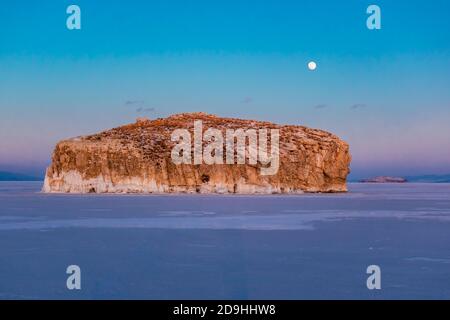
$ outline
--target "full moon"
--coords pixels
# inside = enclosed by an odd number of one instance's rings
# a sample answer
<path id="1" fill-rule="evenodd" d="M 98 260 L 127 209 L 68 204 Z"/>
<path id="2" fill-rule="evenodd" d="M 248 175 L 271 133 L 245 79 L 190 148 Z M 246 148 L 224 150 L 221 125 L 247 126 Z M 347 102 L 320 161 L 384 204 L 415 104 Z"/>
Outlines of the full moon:
<path id="1" fill-rule="evenodd" d="M 317 67 L 317 66 L 316 62 L 312 61 L 311 61 L 309 62 L 308 63 L 308 69 L 312 71 L 316 69 Z"/>

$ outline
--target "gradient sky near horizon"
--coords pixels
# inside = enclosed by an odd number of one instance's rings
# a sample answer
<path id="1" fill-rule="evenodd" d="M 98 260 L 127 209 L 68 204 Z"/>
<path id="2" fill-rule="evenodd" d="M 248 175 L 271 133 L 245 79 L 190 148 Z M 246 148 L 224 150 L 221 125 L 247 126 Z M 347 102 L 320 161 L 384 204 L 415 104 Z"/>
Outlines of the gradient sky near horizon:
<path id="1" fill-rule="evenodd" d="M 53 146 L 61 139 L 95 132 L 134 121 L 138 116 L 159 117 L 181 112 L 203 111 L 225 116 L 249 118 L 309 126 L 331 131 L 350 143 L 352 157 L 352 177 L 357 178 L 375 175 L 406 175 L 450 173 L 450 2 L 445 0 L 385 1 L 377 0 L 251 1 L 241 0 L 177 1 L 173 0 L 149 1 L 130 0 L 126 1 L 49 0 L 33 1 L 9 1 L 0 3 L 0 170 L 39 174 L 49 162 Z M 373 31 L 366 29 L 366 8 L 371 4 L 380 5 L 382 15 L 382 29 Z M 72 3 L 81 7 L 82 29 L 70 31 L 66 27 L 66 9 Z M 316 71 L 308 71 L 307 64 L 311 60 L 318 62 Z"/>

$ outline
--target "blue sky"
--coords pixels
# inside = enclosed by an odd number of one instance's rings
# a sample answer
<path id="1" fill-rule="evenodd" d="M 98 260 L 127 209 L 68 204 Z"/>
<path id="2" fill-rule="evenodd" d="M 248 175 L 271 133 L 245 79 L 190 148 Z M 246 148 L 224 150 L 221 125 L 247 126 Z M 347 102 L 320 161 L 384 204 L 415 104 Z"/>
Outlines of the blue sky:
<path id="1" fill-rule="evenodd" d="M 352 177 L 382 174 L 402 175 L 450 172 L 450 25 L 448 1 L 369 1 L 357 0 L 335 1 L 160 1 L 22 1 L 1 1 L 0 14 L 0 169 L 40 173 L 50 159 L 52 148 L 59 139 L 94 132 L 133 121 L 138 116 L 159 117 L 179 112 L 204 111 L 226 116 L 251 118 L 311 126 L 331 131 L 349 142 L 353 156 Z M 366 29 L 366 9 L 369 4 L 379 4 L 382 14 L 382 29 L 374 31 Z M 66 27 L 66 7 L 71 4 L 79 4 L 82 14 L 82 29 L 70 31 Z M 318 67 L 313 73 L 305 67 L 309 60 L 317 61 Z"/>

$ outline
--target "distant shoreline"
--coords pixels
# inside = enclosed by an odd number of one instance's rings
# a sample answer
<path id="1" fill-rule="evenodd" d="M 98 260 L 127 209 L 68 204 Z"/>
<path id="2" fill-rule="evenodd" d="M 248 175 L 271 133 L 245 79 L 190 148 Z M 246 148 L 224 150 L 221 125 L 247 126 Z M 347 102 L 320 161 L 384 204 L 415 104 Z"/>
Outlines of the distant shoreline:
<path id="1" fill-rule="evenodd" d="M 445 174 L 441 175 L 431 175 L 409 176 L 401 176 L 407 181 L 403 182 L 377 182 L 361 181 L 364 180 L 370 180 L 366 178 L 364 179 L 361 178 L 357 179 L 356 178 L 347 180 L 347 183 L 368 183 L 372 184 L 397 183 L 450 183 L 450 174 Z M 3 171 L 0 171 L 0 182 L 44 182 L 44 177 L 28 175 L 28 174 L 19 173 Z"/>

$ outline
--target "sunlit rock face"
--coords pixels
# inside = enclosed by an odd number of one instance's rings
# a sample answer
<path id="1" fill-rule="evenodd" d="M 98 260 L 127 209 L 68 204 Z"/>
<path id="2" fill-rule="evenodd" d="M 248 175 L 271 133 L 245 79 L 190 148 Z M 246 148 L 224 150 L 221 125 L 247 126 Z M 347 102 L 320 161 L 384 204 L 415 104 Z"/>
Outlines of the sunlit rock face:
<path id="1" fill-rule="evenodd" d="M 64 140 L 57 144 L 53 153 L 51 164 L 47 170 L 42 192 L 77 193 L 209 193 L 254 194 L 320 192 L 347 192 L 346 182 L 351 158 L 348 144 L 331 133 L 302 126 L 286 125 L 279 125 L 268 122 L 219 117 L 203 113 L 184 113 L 154 120 L 140 119 L 134 123 L 91 135 Z M 170 138 L 175 129 L 186 129 L 194 135 L 194 122 L 199 120 L 203 122 L 203 132 L 209 128 L 219 129 L 225 135 L 227 130 L 247 129 L 279 129 L 279 165 L 275 174 L 267 175 L 261 174 L 261 168 L 267 165 L 262 163 L 250 164 L 247 160 L 246 164 L 197 164 L 191 163 L 175 164 L 171 156 L 171 151 L 177 143 Z M 207 141 L 202 142 L 207 145 Z"/>

